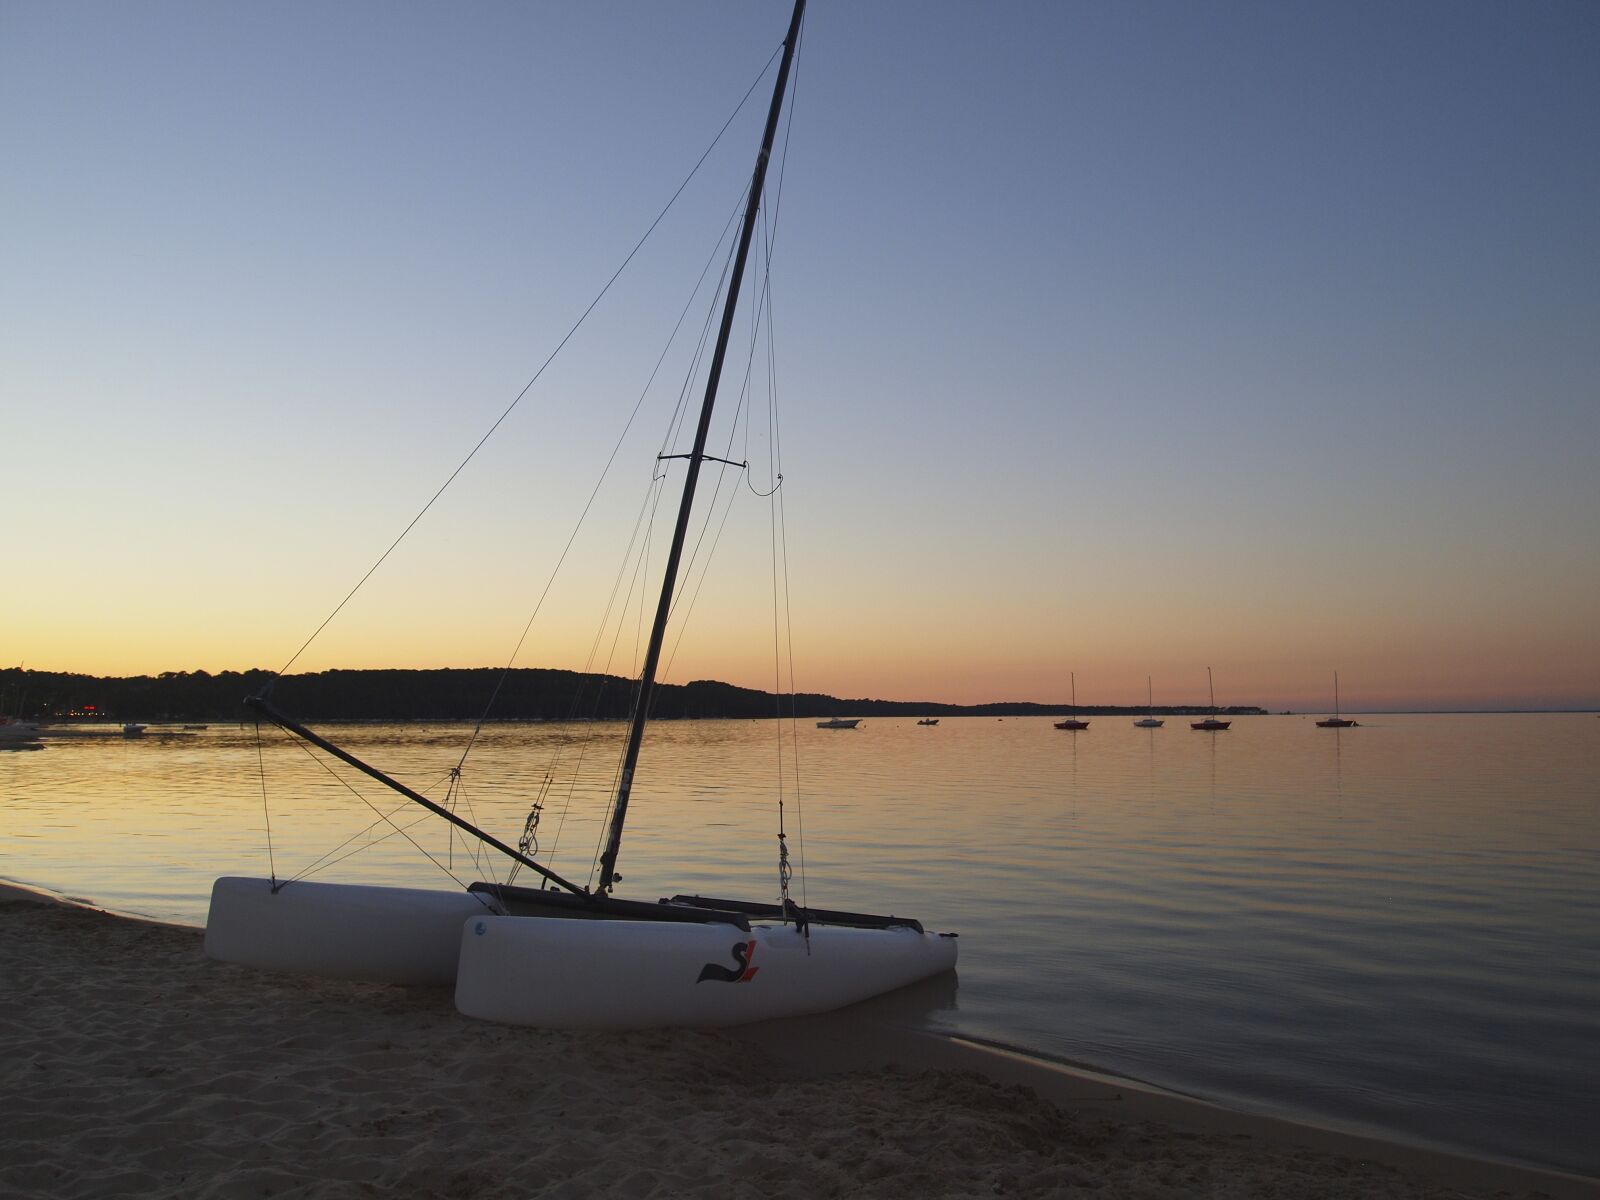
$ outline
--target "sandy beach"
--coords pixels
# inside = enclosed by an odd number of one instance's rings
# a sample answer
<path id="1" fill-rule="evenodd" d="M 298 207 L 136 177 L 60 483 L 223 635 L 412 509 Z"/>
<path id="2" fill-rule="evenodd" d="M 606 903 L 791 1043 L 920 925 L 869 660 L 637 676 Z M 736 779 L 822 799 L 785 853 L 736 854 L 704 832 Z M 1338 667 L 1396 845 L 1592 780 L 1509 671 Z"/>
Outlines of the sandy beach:
<path id="1" fill-rule="evenodd" d="M 1592 1182 L 1404 1149 L 1237 1114 L 1154 1091 L 946 1039 L 897 1032 L 852 1014 L 740 1032 L 563 1033 L 494 1026 L 459 1017 L 448 993 L 272 975 L 205 959 L 198 931 L 108 915 L 2 889 L 0 901 L 0 1197 L 361 1197 L 938 1197 L 1090 1195 L 1105 1197 L 1450 1197 L 1600 1195 Z"/>

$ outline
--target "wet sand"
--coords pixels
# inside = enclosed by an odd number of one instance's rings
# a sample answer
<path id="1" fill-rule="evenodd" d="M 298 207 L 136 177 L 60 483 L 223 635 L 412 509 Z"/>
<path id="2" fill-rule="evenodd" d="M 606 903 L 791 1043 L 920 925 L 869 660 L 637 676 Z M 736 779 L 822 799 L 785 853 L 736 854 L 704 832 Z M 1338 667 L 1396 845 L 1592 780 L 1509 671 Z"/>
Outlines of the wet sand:
<path id="1" fill-rule="evenodd" d="M 869 1010 L 743 1030 L 574 1033 L 494 1026 L 460 1017 L 448 993 L 269 974 L 204 958 L 199 932 L 50 902 L 0 884 L 0 1195 L 26 1197 L 642 1197 L 967 1197 L 984 1196 L 1445 1198 L 1536 1195 L 1600 1197 L 1600 1184 L 1373 1142 L 1230 1112 L 1157 1090 L 960 1041 L 895 1029 Z"/>

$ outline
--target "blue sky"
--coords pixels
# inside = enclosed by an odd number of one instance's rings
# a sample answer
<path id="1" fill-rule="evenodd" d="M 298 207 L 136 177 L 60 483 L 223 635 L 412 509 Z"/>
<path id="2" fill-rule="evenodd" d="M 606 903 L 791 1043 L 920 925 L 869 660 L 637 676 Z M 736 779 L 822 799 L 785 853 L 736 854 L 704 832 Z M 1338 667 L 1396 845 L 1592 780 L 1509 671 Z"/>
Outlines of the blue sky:
<path id="1" fill-rule="evenodd" d="M 1347 705 L 1600 704 L 1600 492 L 1593 461 L 1600 442 L 1600 10 L 1591 4 L 839 4 L 816 0 L 801 55 L 773 284 L 801 687 L 847 694 L 966 700 L 1059 698 L 1069 669 L 1085 702 L 1134 702 L 1150 672 L 1176 702 L 1203 691 L 1207 664 L 1241 701 L 1315 707 L 1338 667 Z M 143 5 L 6 3 L 0 10 L 0 225 L 9 235 L 0 288 L 0 463 L 18 520 L 0 659 L 45 668 L 113 672 L 279 665 L 302 641 L 516 394 L 657 212 L 777 47 L 785 5 Z M 748 172 L 765 95 L 757 95 L 619 287 L 457 486 L 306 665 L 472 665 L 503 660 Z M 771 645 L 741 559 L 730 549 L 685 647 L 685 673 L 770 685 Z M 525 664 L 579 666 L 594 622 L 580 588 Z M 640 443 L 605 536 L 626 528 L 651 451 Z M 609 580 L 616 547 L 599 538 L 578 559 Z"/>

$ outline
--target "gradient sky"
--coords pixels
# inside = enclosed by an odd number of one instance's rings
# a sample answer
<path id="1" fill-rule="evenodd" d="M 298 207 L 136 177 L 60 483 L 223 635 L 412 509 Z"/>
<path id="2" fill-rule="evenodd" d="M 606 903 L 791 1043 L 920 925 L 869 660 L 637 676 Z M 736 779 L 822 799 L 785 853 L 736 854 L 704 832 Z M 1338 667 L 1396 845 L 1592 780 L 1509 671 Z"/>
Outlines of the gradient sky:
<path id="1" fill-rule="evenodd" d="M 802 50 L 773 283 L 798 687 L 842 695 L 959 701 L 1064 699 L 1074 670 L 1080 703 L 1138 703 L 1152 674 L 1158 702 L 1204 702 L 1206 665 L 1215 666 L 1219 702 L 1325 709 L 1338 668 L 1346 708 L 1600 706 L 1600 6 L 1593 3 L 813 3 Z M 0 467 L 5 509 L 0 664 L 109 674 L 277 667 L 287 660 L 515 396 L 656 214 L 778 45 L 787 4 L 100 4 L 0 0 Z M 295 668 L 500 664 L 505 660 L 750 170 L 765 85 L 620 284 L 452 490 Z M 737 505 L 670 676 L 774 685 L 766 506 L 747 494 Z M 518 665 L 582 667 L 682 372 L 650 403 Z"/>

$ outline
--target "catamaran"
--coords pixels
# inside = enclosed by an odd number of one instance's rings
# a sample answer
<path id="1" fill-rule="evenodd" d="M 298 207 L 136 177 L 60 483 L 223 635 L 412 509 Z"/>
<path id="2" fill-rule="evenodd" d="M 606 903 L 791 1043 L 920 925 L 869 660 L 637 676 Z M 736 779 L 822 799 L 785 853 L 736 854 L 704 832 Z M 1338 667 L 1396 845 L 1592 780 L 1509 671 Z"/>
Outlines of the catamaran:
<path id="1" fill-rule="evenodd" d="M 595 886 L 579 885 L 533 857 L 523 842 L 514 848 L 309 729 L 263 694 L 246 701 L 261 717 L 399 793 L 540 878 L 537 888 L 482 881 L 457 891 L 228 877 L 214 884 L 206 936 L 206 951 L 216 958 L 271 968 L 402 983 L 454 983 L 457 1008 L 467 1015 L 516 1024 L 555 1027 L 638 1027 L 733 1024 L 832 1010 L 952 969 L 957 957 L 955 934 L 929 932 L 915 919 L 804 907 L 790 897 L 788 852 L 779 823 L 779 895 L 768 903 L 679 894 L 652 902 L 614 897 L 628 810 L 702 463 L 708 460 L 707 439 L 806 4 L 795 0 L 748 195 L 695 433 L 657 605 L 640 674 Z"/>

